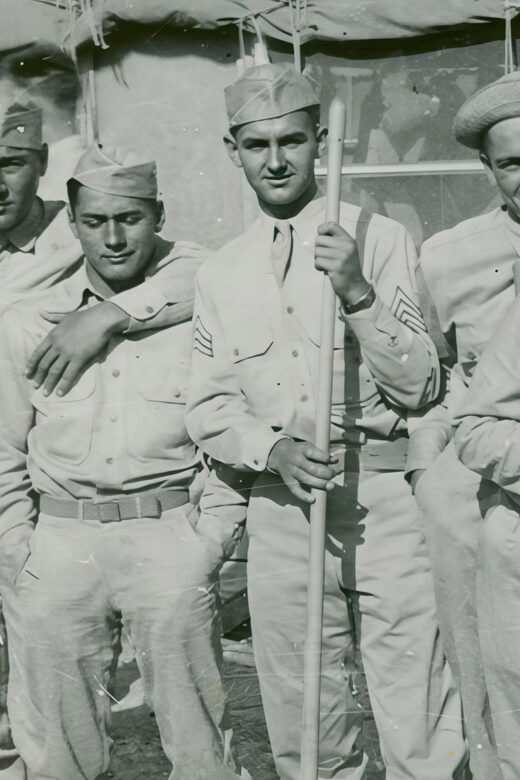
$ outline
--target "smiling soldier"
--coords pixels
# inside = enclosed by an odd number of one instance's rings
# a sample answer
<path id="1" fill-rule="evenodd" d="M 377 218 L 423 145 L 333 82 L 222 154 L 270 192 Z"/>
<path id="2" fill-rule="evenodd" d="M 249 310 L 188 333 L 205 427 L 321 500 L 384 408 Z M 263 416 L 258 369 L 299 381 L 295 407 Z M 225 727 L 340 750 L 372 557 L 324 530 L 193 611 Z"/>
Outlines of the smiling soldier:
<path id="1" fill-rule="evenodd" d="M 230 132 L 225 139 L 232 161 L 243 170 L 258 199 L 261 216 L 248 231 L 218 252 L 199 272 L 195 311 L 194 345 L 186 421 L 192 437 L 213 459 L 256 476 L 248 511 L 249 546 L 248 587 L 255 655 L 270 737 L 279 776 L 284 780 L 299 779 L 308 545 L 309 488 L 329 489 L 324 611 L 320 777 L 357 780 L 365 774 L 366 758 L 358 741 L 364 717 L 352 697 L 354 628 L 349 619 L 348 594 L 361 615 L 359 641 L 388 780 L 449 780 L 466 763 L 458 696 L 451 687 L 439 640 L 430 569 L 416 507 L 403 473 L 407 440 L 406 412 L 436 397 L 438 363 L 417 305 L 411 277 L 415 256 L 411 240 L 399 224 L 342 202 L 340 224 L 324 223 L 324 201 L 317 193 L 313 162 L 326 146 L 326 130 L 319 126 L 319 100 L 304 77 L 291 66 L 263 65 L 249 69 L 226 93 Z M 335 338 L 331 452 L 313 446 L 320 340 L 321 272 L 327 271 L 340 303 Z"/>
<path id="2" fill-rule="evenodd" d="M 157 193 L 155 162 L 143 163 L 95 148 L 86 152 L 68 185 L 72 226 L 81 243 L 85 258 L 78 269 L 36 305 L 9 307 L 0 326 L 0 429 L 0 563 L 3 573 L 11 668 L 8 700 L 14 738 L 31 780 L 93 780 L 108 767 L 110 742 L 107 732 L 110 704 L 107 693 L 117 637 L 117 612 L 121 614 L 135 651 L 147 698 L 155 713 L 164 749 L 173 766 L 171 778 L 221 780 L 235 777 L 224 742 L 227 725 L 226 703 L 219 672 L 219 642 L 216 606 L 216 570 L 223 554 L 220 545 L 196 531 L 197 513 L 189 494 L 200 469 L 200 458 L 184 427 L 185 396 L 191 349 L 191 324 L 186 322 L 154 332 L 114 336 L 66 396 L 49 395 L 35 388 L 23 372 L 30 353 L 51 327 L 40 311 L 81 314 L 117 294 L 132 293 L 146 278 L 152 265 L 172 251 L 172 245 L 156 235 L 165 217 Z"/>

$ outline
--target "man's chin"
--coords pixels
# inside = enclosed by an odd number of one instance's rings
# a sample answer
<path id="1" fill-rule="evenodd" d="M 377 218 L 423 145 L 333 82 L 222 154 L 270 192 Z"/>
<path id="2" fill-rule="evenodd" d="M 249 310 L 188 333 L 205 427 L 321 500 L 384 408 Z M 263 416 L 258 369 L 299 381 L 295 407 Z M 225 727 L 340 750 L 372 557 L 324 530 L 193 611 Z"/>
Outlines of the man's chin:
<path id="1" fill-rule="evenodd" d="M 0 233 L 6 233 L 12 230 L 19 224 L 19 220 L 14 220 L 10 215 L 8 218 L 6 214 L 4 218 L 0 213 Z"/>
<path id="2" fill-rule="evenodd" d="M 289 205 L 297 201 L 301 196 L 301 194 L 295 191 L 286 185 L 286 186 L 271 187 L 267 193 L 265 193 L 265 202 L 271 205 L 276 206 Z"/>

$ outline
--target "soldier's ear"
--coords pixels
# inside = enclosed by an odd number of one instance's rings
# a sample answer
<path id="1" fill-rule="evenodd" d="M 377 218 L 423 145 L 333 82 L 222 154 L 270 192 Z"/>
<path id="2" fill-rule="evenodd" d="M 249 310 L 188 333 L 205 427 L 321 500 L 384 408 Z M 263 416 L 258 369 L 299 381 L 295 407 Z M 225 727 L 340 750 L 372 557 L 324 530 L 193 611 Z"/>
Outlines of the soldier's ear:
<path id="1" fill-rule="evenodd" d="M 228 132 L 223 138 L 226 148 L 228 155 L 233 163 L 237 167 L 242 168 L 242 163 L 239 156 L 237 144 L 235 138 Z"/>
<path id="2" fill-rule="evenodd" d="M 318 150 L 317 153 L 317 157 L 320 157 L 324 154 L 327 147 L 327 143 L 328 129 L 323 126 L 319 126 L 316 133 L 316 137 Z"/>
<path id="3" fill-rule="evenodd" d="M 155 232 L 158 233 L 162 230 L 165 220 L 165 212 L 164 205 L 162 200 L 157 200 L 157 206 L 156 223 Z"/>
<path id="4" fill-rule="evenodd" d="M 44 176 L 47 170 L 48 162 L 48 145 L 45 143 L 43 143 L 40 153 L 40 176 Z"/>
<path id="5" fill-rule="evenodd" d="M 73 234 L 76 238 L 79 238 L 73 209 L 69 202 L 67 205 L 67 213 L 71 230 Z"/>
<path id="6" fill-rule="evenodd" d="M 497 186 L 496 178 L 494 172 L 493 172 L 491 163 L 488 157 L 485 152 L 480 152 L 479 156 L 481 161 L 483 164 L 485 173 L 489 183 L 493 186 Z"/>

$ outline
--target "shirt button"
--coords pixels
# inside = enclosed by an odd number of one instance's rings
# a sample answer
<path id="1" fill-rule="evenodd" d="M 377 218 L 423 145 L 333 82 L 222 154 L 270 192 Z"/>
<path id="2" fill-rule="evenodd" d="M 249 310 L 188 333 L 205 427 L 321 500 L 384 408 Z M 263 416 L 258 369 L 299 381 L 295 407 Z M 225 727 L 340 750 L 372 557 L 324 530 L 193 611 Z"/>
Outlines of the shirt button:
<path id="1" fill-rule="evenodd" d="M 106 463 L 110 465 L 114 463 L 114 459 L 113 457 L 109 457 L 107 458 L 106 459 Z"/>
<path id="2" fill-rule="evenodd" d="M 109 418 L 111 422 L 117 422 L 117 415 L 113 414 L 109 416 Z"/>
<path id="3" fill-rule="evenodd" d="M 300 399 L 303 403 L 304 402 L 308 400 L 308 396 L 305 394 L 303 394 Z"/>
<path id="4" fill-rule="evenodd" d="M 287 313 L 292 314 L 294 310 L 292 306 L 288 306 L 287 309 Z"/>
<path id="5" fill-rule="evenodd" d="M 176 391 L 174 394 L 174 397 L 179 398 L 181 395 L 180 391 Z"/>
<path id="6" fill-rule="evenodd" d="M 120 376 L 120 370 L 118 369 L 114 369 L 112 372 L 112 376 L 117 378 L 118 377 Z"/>
<path id="7" fill-rule="evenodd" d="M 292 352 L 292 356 L 296 358 L 297 356 L 298 358 L 299 354 L 297 350 L 293 350 Z"/>
<path id="8" fill-rule="evenodd" d="M 154 313 L 154 308 L 151 306 L 146 306 L 146 312 L 151 314 Z"/>
<path id="9" fill-rule="evenodd" d="M 399 344 L 399 340 L 398 337 L 394 336 L 391 336 L 389 342 L 388 341 L 389 346 L 394 347 L 398 345 Z"/>
<path id="10" fill-rule="evenodd" d="M 236 356 L 240 355 L 239 354 L 239 350 L 240 349 L 236 348 L 233 350 L 233 354 Z"/>

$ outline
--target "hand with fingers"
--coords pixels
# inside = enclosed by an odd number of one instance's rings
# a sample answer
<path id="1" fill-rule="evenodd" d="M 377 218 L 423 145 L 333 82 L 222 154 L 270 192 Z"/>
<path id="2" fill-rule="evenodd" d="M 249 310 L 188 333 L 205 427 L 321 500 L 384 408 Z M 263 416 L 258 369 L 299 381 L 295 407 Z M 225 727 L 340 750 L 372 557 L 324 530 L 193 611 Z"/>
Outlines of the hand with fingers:
<path id="1" fill-rule="evenodd" d="M 335 292 L 344 304 L 352 305 L 358 302 L 370 289 L 370 283 L 364 278 L 356 241 L 341 227 L 337 223 L 327 222 L 319 226 L 315 246 L 315 266 L 317 270 L 327 272 Z"/>
<path id="2" fill-rule="evenodd" d="M 324 489 L 330 491 L 334 488 L 333 478 L 339 473 L 338 458 L 318 448 L 310 442 L 298 442 L 285 437 L 276 443 L 269 454 L 267 465 L 271 471 L 278 473 L 289 490 L 296 498 L 310 504 L 316 500 L 308 488 Z"/>
<path id="3" fill-rule="evenodd" d="M 103 350 L 114 335 L 122 332 L 129 326 L 130 318 L 122 309 L 108 301 L 104 301 L 93 307 L 66 314 L 47 313 L 43 315 L 46 320 L 57 324 L 33 352 L 26 367 L 26 376 L 32 379 L 36 388 L 43 386 L 43 394 L 48 396 L 55 390 L 58 396 L 64 396 L 77 381 L 92 362 Z"/>

